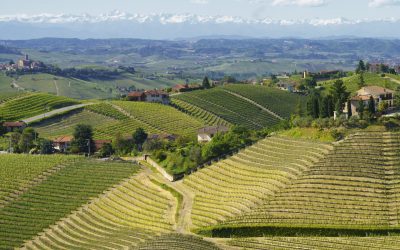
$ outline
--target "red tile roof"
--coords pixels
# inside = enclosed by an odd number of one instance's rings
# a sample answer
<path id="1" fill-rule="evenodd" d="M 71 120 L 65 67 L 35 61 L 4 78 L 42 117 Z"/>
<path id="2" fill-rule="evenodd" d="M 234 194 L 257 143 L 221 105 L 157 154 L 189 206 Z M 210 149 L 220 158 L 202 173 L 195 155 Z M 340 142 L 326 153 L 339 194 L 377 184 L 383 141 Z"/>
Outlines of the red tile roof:
<path id="1" fill-rule="evenodd" d="M 26 125 L 24 122 L 4 122 L 3 125 L 5 127 L 22 127 Z"/>
<path id="2" fill-rule="evenodd" d="M 54 142 L 57 143 L 64 143 L 71 142 L 73 140 L 73 136 L 61 136 L 56 138 L 52 141 Z"/>
<path id="3" fill-rule="evenodd" d="M 135 91 L 130 93 L 127 95 L 130 97 L 139 97 L 143 96 L 144 93 L 139 91 Z"/>

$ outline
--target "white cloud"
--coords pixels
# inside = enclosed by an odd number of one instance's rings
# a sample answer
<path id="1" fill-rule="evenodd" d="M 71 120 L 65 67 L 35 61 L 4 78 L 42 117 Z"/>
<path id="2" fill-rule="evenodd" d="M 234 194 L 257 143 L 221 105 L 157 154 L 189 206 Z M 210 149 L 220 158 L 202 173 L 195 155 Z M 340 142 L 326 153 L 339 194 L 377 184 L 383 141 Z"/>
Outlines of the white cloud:
<path id="1" fill-rule="evenodd" d="M 204 4 L 202 5 L 207 4 L 210 2 L 207 0 L 191 0 L 190 2 L 194 4 Z"/>
<path id="2" fill-rule="evenodd" d="M 389 6 L 400 5 L 400 0 L 370 0 L 369 5 L 369 7 L 380 7 Z"/>
<path id="3" fill-rule="evenodd" d="M 317 7 L 322 6 L 327 4 L 326 0 L 273 0 L 272 5 L 275 6 L 285 6 L 292 5 L 304 7 Z"/>

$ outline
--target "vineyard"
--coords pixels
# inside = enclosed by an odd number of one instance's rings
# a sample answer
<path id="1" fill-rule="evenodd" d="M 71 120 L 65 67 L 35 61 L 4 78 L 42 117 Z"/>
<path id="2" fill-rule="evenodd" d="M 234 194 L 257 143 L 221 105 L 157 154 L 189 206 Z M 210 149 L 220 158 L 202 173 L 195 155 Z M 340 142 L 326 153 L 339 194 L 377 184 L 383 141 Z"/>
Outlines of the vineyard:
<path id="1" fill-rule="evenodd" d="M 273 115 L 250 102 L 225 91 L 221 88 L 215 88 L 207 90 L 195 91 L 179 95 L 173 97 L 174 103 L 177 100 L 183 101 L 206 111 L 230 123 L 245 126 L 251 129 L 258 129 L 277 124 L 280 120 Z M 184 110 L 185 107 L 181 106 Z"/>
<path id="2" fill-rule="evenodd" d="M 129 113 L 133 120 L 146 124 L 148 128 L 153 131 L 159 131 L 163 133 L 175 134 L 179 135 L 192 136 L 196 133 L 198 129 L 204 126 L 202 122 L 169 106 L 154 103 L 132 102 L 121 101 L 112 103 L 116 105 L 124 110 Z"/>
<path id="3" fill-rule="evenodd" d="M 123 120 L 128 118 L 128 116 L 127 116 L 118 110 L 110 104 L 108 103 L 103 103 L 105 102 L 93 105 L 90 105 L 84 108 L 95 113 L 102 115 L 118 120 Z"/>
<path id="4" fill-rule="evenodd" d="M 18 197 L 0 208 L 0 249 L 8 249 L 19 246 L 25 241 L 30 239 L 48 227 L 89 201 L 108 189 L 134 174 L 139 169 L 130 163 L 103 163 L 92 161 L 77 161 L 57 170 L 40 183 L 19 194 L 17 193 Z M 10 161 L 9 164 L 15 164 L 15 162 Z"/>
<path id="5" fill-rule="evenodd" d="M 11 121 L 15 121 L 19 120 L 23 118 L 27 118 L 47 112 L 51 110 L 77 104 L 80 103 L 70 98 L 63 97 L 59 97 L 47 94 L 43 94 L 30 94 L 16 99 L 12 99 L 0 105 L 0 116 L 5 120 Z"/>
<path id="6" fill-rule="evenodd" d="M 215 250 L 220 249 L 214 244 L 204 240 L 199 237 L 189 235 L 175 234 L 166 234 L 161 236 L 156 237 L 137 246 L 136 249 L 143 250 L 160 250 L 164 249 L 185 250 L 189 249 L 194 250 L 205 250 L 203 249 L 211 250 Z"/>
<path id="7" fill-rule="evenodd" d="M 20 191 L 37 183 L 37 178 L 44 175 L 44 173 L 49 172 L 49 173 L 54 171 L 62 164 L 66 163 L 71 160 L 75 159 L 75 157 L 61 156 L 43 156 L 21 155 L 0 155 L 0 208 L 11 199 L 10 195 L 13 196 L 18 195 L 14 192 L 18 190 Z"/>
<path id="8" fill-rule="evenodd" d="M 187 102 L 177 99 L 173 99 L 172 102 L 175 107 L 184 112 L 199 119 L 204 121 L 207 125 L 225 125 L 225 126 L 229 125 L 229 123 L 221 118 L 217 116 L 212 113 L 198 107 Z"/>
<path id="9" fill-rule="evenodd" d="M 24 244 L 24 249 L 122 249 L 136 246 L 143 241 L 161 234 L 169 234 L 173 229 L 174 213 L 172 203 L 173 198 L 171 194 L 163 190 L 152 182 L 142 174 L 139 174 L 124 181 L 98 197 L 89 204 L 83 206 L 64 218 L 32 240 Z"/>
<path id="10" fill-rule="evenodd" d="M 294 140 L 281 137 L 271 137 L 260 142 L 244 150 L 232 157 L 204 169 L 190 176 L 184 180 L 184 184 L 191 189 L 196 194 L 192 213 L 192 222 L 194 227 L 198 228 L 216 224 L 229 218 L 237 216 L 259 205 L 263 199 L 267 199 L 271 198 L 280 190 L 288 185 L 297 178 L 313 164 L 331 150 L 331 146 L 327 144 L 306 142 L 301 140 Z M 297 157 L 302 154 L 302 158 Z"/>
<path id="11" fill-rule="evenodd" d="M 304 249 L 313 249 L 317 250 L 334 249 L 354 250 L 355 249 L 382 250 L 398 250 L 400 243 L 400 237 L 393 236 L 391 237 L 282 237 L 260 238 L 238 238 L 227 241 L 227 245 L 244 249 L 249 249 L 266 250 L 277 249 L 281 250 Z"/>
<path id="12" fill-rule="evenodd" d="M 322 159 L 304 171 L 303 175 L 281 191 L 272 199 L 265 199 L 263 205 L 245 214 L 222 223 L 219 228 L 222 233 L 232 233 L 251 234 L 257 231 L 257 234 L 265 233 L 262 228 L 268 229 L 268 233 L 280 235 L 285 227 L 285 234 L 307 233 L 334 236 L 342 234 L 357 235 L 365 235 L 365 231 L 377 234 L 385 234 L 389 231 L 399 232 L 399 188 L 398 184 L 400 161 L 400 155 L 398 150 L 400 145 L 400 134 L 392 133 L 370 132 L 356 134 L 335 146 L 333 150 Z M 259 230 L 251 230 L 247 232 L 244 228 L 255 228 L 259 226 Z"/>
<path id="13" fill-rule="evenodd" d="M 39 123 L 34 125 L 33 127 L 38 133 L 40 137 L 49 138 L 54 138 L 58 136 L 68 135 L 72 135 L 76 125 L 81 124 L 91 125 L 95 129 L 103 124 L 109 125 L 118 123 L 118 121 L 110 117 L 102 115 L 97 113 L 91 112 L 85 110 L 81 111 L 79 110 L 78 112 L 74 111 L 68 114 L 44 120 Z M 94 135 L 97 136 L 97 134 Z"/>
<path id="14" fill-rule="evenodd" d="M 224 86 L 224 89 L 233 92 L 250 99 L 255 102 L 261 105 L 277 114 L 282 117 L 286 118 L 290 118 L 291 114 L 295 113 L 296 106 L 299 102 L 305 107 L 306 102 L 306 98 L 300 95 L 296 95 L 291 93 L 274 88 L 267 87 L 261 86 L 256 86 L 239 84 L 230 85 Z"/>

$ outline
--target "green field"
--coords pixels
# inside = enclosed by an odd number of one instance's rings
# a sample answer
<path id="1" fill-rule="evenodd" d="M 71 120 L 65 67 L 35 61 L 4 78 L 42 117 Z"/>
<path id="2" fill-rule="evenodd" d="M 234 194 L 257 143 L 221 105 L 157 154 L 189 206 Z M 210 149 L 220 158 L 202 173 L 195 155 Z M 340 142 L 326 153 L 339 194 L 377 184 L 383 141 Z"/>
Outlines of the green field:
<path id="1" fill-rule="evenodd" d="M 144 241 L 162 234 L 168 234 L 172 232 L 173 228 L 175 208 L 172 205 L 174 198 L 171 194 L 165 191 L 153 183 L 146 177 L 142 174 L 140 174 L 124 181 L 88 204 L 83 206 L 75 212 L 62 219 L 48 230 L 24 244 L 25 249 L 125 249 L 134 247 Z M 115 171 L 112 165 L 108 165 L 109 171 Z M 99 179 L 108 179 L 104 177 Z M 108 173 L 114 175 L 114 173 Z"/>
<path id="2" fill-rule="evenodd" d="M 87 161 L 85 160 L 70 164 L 62 168 L 57 170 L 40 183 L 34 185 L 26 191 L 19 194 L 17 198 L 0 208 L 0 217 L 2 226 L 0 228 L 0 248 L 5 249 L 9 249 L 22 245 L 24 241 L 28 240 L 70 213 L 108 189 L 137 172 L 138 167 L 129 163 L 104 163 L 96 161 Z M 13 165 L 16 162 L 12 160 L 5 163 Z"/>
<path id="3" fill-rule="evenodd" d="M 63 97 L 58 97 L 53 95 L 40 93 L 41 94 L 33 94 L 25 95 L 19 98 L 15 98 L 0 105 L 0 116 L 5 120 L 12 121 L 16 121 L 25 118 L 29 118 L 37 115 L 42 114 L 55 109 L 77 104 L 80 102 L 69 98 Z"/>
<path id="4" fill-rule="evenodd" d="M 90 125 L 95 129 L 105 124 L 108 126 L 112 124 L 117 124 L 118 121 L 110 117 L 84 110 L 78 110 L 62 116 L 58 116 L 54 118 L 47 119 L 39 123 L 36 123 L 33 127 L 38 133 L 40 137 L 54 139 L 55 137 L 67 135 L 72 135 L 74 131 L 75 126 L 79 124 L 83 124 Z M 95 133 L 95 137 L 97 136 Z"/>
<path id="5" fill-rule="evenodd" d="M 380 74 L 366 73 L 364 75 L 365 85 L 370 86 L 379 86 L 390 89 L 395 90 L 400 86 L 400 84 L 392 81 L 389 78 L 383 77 L 382 78 Z M 355 75 L 348 77 L 343 78 L 343 80 L 347 88 L 347 90 L 353 94 L 360 89 L 359 84 L 359 75 Z M 331 80 L 329 81 L 319 82 L 318 84 L 325 87 L 328 92 L 330 88 L 335 80 Z M 387 75 L 394 78 L 397 76 L 389 75 Z"/>
<path id="6" fill-rule="evenodd" d="M 304 234 L 333 236 L 346 235 L 363 235 L 367 233 L 387 235 L 389 231 L 400 232 L 399 221 L 397 215 L 400 211 L 398 205 L 399 199 L 397 194 L 399 189 L 398 182 L 400 157 L 398 151 L 400 143 L 400 134 L 396 133 L 369 132 L 354 134 L 344 141 L 334 146 L 334 149 L 323 158 L 308 168 L 302 176 L 283 189 L 272 199 L 265 199 L 262 205 L 249 212 L 221 223 L 214 231 L 216 235 L 236 234 L 253 236 L 272 235 L 289 235 Z"/>
<path id="7" fill-rule="evenodd" d="M 234 95 L 219 87 L 211 89 L 195 91 L 174 96 L 173 99 L 177 99 L 198 107 L 221 118 L 226 121 L 232 124 L 244 126 L 251 129 L 259 129 L 276 124 L 280 121 L 277 117 L 248 101 Z M 181 108 L 185 108 L 182 105 Z"/>
<path id="8" fill-rule="evenodd" d="M 327 144 L 292 139 L 284 137 L 271 137 L 260 142 L 242 151 L 238 154 L 232 157 L 197 172 L 184 180 L 184 184 L 196 194 L 193 209 L 191 215 L 193 225 L 196 229 L 214 224 L 239 215 L 256 207 L 265 199 L 272 198 L 275 194 L 288 185 L 305 171 L 315 162 L 326 154 L 332 147 Z M 302 155 L 300 160 L 298 155 Z"/>

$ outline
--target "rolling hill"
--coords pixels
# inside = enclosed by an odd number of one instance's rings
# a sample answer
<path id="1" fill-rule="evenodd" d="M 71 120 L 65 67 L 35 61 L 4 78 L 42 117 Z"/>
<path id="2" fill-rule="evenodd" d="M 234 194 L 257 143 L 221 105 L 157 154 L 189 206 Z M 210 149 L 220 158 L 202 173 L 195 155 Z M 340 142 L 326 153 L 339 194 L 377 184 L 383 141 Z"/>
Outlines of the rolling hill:
<path id="1" fill-rule="evenodd" d="M 195 91 L 173 96 L 173 103 L 180 109 L 188 113 L 195 115 L 198 113 L 208 113 L 209 115 L 203 115 L 204 121 L 211 122 L 208 120 L 216 120 L 215 116 L 229 123 L 237 125 L 241 125 L 251 129 L 261 129 L 268 126 L 276 125 L 279 121 L 290 117 L 296 106 L 299 101 L 304 101 L 304 98 L 293 94 L 271 88 L 261 86 L 243 85 L 232 85 L 205 90 Z M 199 114 L 198 118 L 203 116 Z"/>

